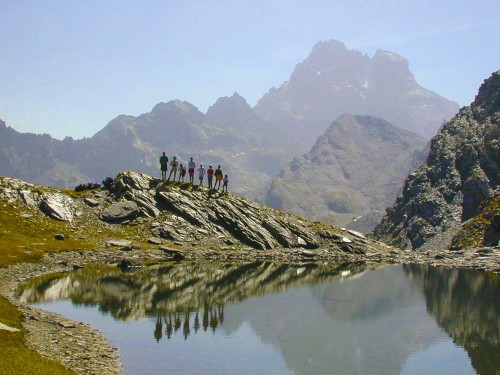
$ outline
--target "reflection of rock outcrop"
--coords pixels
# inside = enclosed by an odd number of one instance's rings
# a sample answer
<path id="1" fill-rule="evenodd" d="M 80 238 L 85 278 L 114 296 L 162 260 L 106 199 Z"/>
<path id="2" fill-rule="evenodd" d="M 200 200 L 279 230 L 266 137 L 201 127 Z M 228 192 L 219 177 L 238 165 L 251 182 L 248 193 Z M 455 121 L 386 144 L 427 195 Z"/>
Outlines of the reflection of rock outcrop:
<path id="1" fill-rule="evenodd" d="M 27 283 L 21 292 L 20 300 L 26 303 L 32 303 L 63 299 L 70 299 L 77 304 L 98 304 L 101 311 L 110 312 L 116 319 L 131 320 L 147 316 L 155 316 L 159 313 L 169 313 L 205 310 L 212 307 L 228 305 L 254 296 L 277 292 L 306 283 L 315 283 L 333 278 L 349 271 L 353 275 L 367 268 L 364 264 L 338 265 L 313 263 L 290 265 L 269 262 L 243 263 L 184 263 L 180 265 L 169 265 L 155 266 L 124 273 L 117 268 L 93 269 L 85 269 L 67 274 L 60 274 L 40 279 L 34 279 Z"/>
<path id="2" fill-rule="evenodd" d="M 497 292 L 500 288 L 500 277 L 496 274 L 470 270 L 463 270 L 411 265 L 405 265 L 405 270 L 417 281 L 422 285 L 426 298 L 428 311 L 435 316 L 438 323 L 452 338 L 455 343 L 465 348 L 469 354 L 472 365 L 479 374 L 495 374 L 500 368 L 500 357 L 499 353 L 500 343 L 500 299 Z"/>

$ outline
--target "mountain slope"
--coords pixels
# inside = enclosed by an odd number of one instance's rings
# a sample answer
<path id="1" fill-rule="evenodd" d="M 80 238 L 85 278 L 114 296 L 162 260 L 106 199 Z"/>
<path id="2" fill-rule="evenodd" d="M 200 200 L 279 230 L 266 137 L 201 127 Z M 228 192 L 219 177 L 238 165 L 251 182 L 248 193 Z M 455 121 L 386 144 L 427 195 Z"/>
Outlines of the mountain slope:
<path id="1" fill-rule="evenodd" d="M 425 145 L 425 139 L 378 118 L 370 116 L 354 116 L 345 114 L 332 123 L 325 133 L 319 137 L 312 149 L 301 157 L 297 157 L 282 170 L 279 177 L 272 180 L 270 188 L 258 199 L 271 206 L 336 225 L 344 226 L 363 231 L 369 231 L 380 219 L 383 211 L 396 197 L 401 187 L 401 179 L 423 162 L 421 151 Z"/>
<path id="2" fill-rule="evenodd" d="M 275 130 L 271 129 L 255 114 L 241 96 L 223 99 L 210 108 L 211 117 L 207 116 L 190 103 L 177 100 L 157 104 L 150 112 L 137 117 L 121 115 L 111 121 L 100 131 L 90 138 L 76 141 L 70 138 L 59 141 L 47 135 L 21 134 L 0 122 L 0 173 L 9 176 L 60 187 L 72 188 L 80 182 L 99 181 L 119 170 L 131 169 L 154 175 L 159 175 L 158 158 L 164 150 L 171 159 L 174 154 L 185 164 L 192 155 L 197 163 L 222 165 L 224 173 L 230 174 L 234 191 L 249 196 L 256 189 L 267 182 L 273 174 L 277 173 L 288 154 L 274 144 L 280 137 Z"/>
<path id="3" fill-rule="evenodd" d="M 407 60 L 391 52 L 379 50 L 372 59 L 356 51 L 349 51 L 343 43 L 332 40 L 316 44 L 308 58 L 302 63 L 297 65 L 289 80 L 281 85 L 278 89 L 274 88 L 264 95 L 254 108 L 257 114 L 269 123 L 292 132 L 305 148 L 312 144 L 318 135 L 323 133 L 330 123 L 344 113 L 350 113 L 356 115 L 371 115 L 382 118 L 396 125 L 429 139 L 433 136 L 444 119 L 448 119 L 458 111 L 458 105 L 419 85 L 409 70 Z"/>
<path id="4" fill-rule="evenodd" d="M 396 200 L 374 232 L 375 237 L 403 248 L 419 249 L 424 245 L 434 244 L 439 247 L 449 242 L 464 222 L 466 225 L 474 222 L 470 220 L 480 216 L 485 208 L 490 207 L 489 219 L 480 220 L 475 223 L 477 242 L 465 245 L 455 241 L 454 246 L 459 248 L 485 244 L 484 232 L 491 231 L 492 239 L 500 230 L 495 225 L 495 211 L 497 218 L 499 213 L 498 205 L 491 205 L 499 195 L 500 172 L 500 71 L 497 71 L 483 83 L 473 103 L 468 107 L 463 107 L 455 117 L 443 126 L 439 133 L 432 140 L 429 155 L 426 162 L 421 168 L 406 179 L 403 195 Z"/>

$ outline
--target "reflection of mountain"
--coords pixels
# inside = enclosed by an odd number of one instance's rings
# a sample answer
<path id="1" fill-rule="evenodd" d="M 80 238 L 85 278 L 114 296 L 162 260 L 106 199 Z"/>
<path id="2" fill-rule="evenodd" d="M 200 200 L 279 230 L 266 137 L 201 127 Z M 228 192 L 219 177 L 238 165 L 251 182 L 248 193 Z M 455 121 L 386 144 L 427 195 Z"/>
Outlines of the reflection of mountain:
<path id="1" fill-rule="evenodd" d="M 282 354 L 289 368 L 298 374 L 399 374 L 410 355 L 449 338 L 436 327 L 435 321 L 426 312 L 421 289 L 407 277 L 400 266 L 388 266 L 372 272 L 365 272 L 344 280 L 336 280 L 288 291 L 287 301 L 297 301 L 291 306 L 287 306 L 284 299 L 278 299 L 266 296 L 226 308 L 225 328 L 230 327 L 233 320 L 247 320 L 264 342 L 271 342 Z"/>
<path id="2" fill-rule="evenodd" d="M 404 268 L 412 278 L 422 286 L 426 297 L 428 311 L 435 316 L 438 323 L 452 338 L 455 343 L 465 348 L 470 356 L 472 365 L 479 374 L 497 374 L 500 367 L 500 299 L 498 295 L 500 287 L 500 279 L 498 274 L 489 273 L 472 270 L 464 270 L 408 265 Z"/>
<path id="3" fill-rule="evenodd" d="M 99 305 L 100 310 L 111 313 L 115 318 L 122 320 L 132 320 L 147 316 L 155 316 L 159 313 L 168 313 L 194 311 L 231 304 L 254 296 L 277 292 L 303 284 L 316 283 L 340 276 L 341 272 L 355 274 L 368 268 L 363 264 L 340 265 L 308 263 L 302 264 L 282 264 L 269 262 L 241 263 L 205 263 L 184 263 L 180 265 L 169 265 L 155 266 L 124 273 L 117 268 L 85 269 L 75 272 L 44 277 L 29 281 L 20 293 L 20 300 L 26 303 L 35 303 L 65 299 L 70 299 L 77 304 Z"/>
<path id="4" fill-rule="evenodd" d="M 372 270 L 365 264 L 338 265 L 313 263 L 289 265 L 269 262 L 241 263 L 216 263 L 204 262 L 154 266 L 125 273 L 116 268 L 90 268 L 66 274 L 57 274 L 28 282 L 20 293 L 21 301 L 31 303 L 70 298 L 74 304 L 98 305 L 101 311 L 109 312 L 118 320 L 134 320 L 148 315 L 147 342 L 173 336 L 170 344 L 198 333 L 197 340 L 188 340 L 199 345 L 205 345 L 215 330 L 227 338 L 237 336 L 242 327 L 250 327 L 264 345 L 272 346 L 281 356 L 289 370 L 297 374 L 399 374 L 403 371 L 423 373 L 445 354 L 447 363 L 463 363 L 465 372 L 472 372 L 471 364 L 479 374 L 493 374 L 500 365 L 498 354 L 500 339 L 498 294 L 500 279 L 496 275 L 477 271 L 440 269 L 421 265 L 387 266 Z M 421 366 L 415 358 L 425 358 L 431 362 Z M 245 351 L 247 342 L 234 341 Z M 199 335 L 207 330 L 210 334 Z"/>

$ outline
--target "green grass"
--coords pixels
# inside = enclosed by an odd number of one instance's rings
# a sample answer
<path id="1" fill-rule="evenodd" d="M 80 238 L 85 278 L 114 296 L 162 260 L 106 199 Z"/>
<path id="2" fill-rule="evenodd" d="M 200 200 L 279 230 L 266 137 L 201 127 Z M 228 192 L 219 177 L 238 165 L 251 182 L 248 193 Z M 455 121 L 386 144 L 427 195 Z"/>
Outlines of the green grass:
<path id="1" fill-rule="evenodd" d="M 26 347 L 23 331 L 13 332 L 0 330 L 0 374 L 24 374 L 28 375 L 39 374 L 75 374 L 62 366 L 59 362 L 49 359 Z M 21 319 L 22 321 L 21 313 L 7 300 L 0 296 L 0 322 L 14 328 L 22 329 Z"/>

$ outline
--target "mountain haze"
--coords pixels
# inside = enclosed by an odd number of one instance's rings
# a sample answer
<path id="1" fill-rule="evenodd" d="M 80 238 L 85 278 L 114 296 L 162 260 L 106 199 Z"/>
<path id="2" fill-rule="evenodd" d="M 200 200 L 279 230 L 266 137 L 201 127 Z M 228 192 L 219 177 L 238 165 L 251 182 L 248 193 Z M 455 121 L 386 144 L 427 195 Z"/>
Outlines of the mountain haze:
<path id="1" fill-rule="evenodd" d="M 121 115 L 112 120 L 91 138 L 57 140 L 48 135 L 22 134 L 0 122 L 0 174 L 46 185 L 71 188 L 80 183 L 92 181 L 97 182 L 122 170 L 134 170 L 159 177 L 158 158 L 164 150 L 171 159 L 174 154 L 185 164 L 192 155 L 197 163 L 222 165 L 223 172 L 229 174 L 231 191 L 253 198 L 260 192 L 269 190 L 269 182 L 290 159 L 307 151 L 334 120 L 345 113 L 376 116 L 417 134 L 430 138 L 444 119 L 449 117 L 458 109 L 457 105 L 418 85 L 408 68 L 408 61 L 392 52 L 378 51 L 372 59 L 356 51 L 350 51 L 340 42 L 332 41 L 318 43 L 304 62 L 297 65 L 289 80 L 277 89 L 271 89 L 252 109 L 240 94 L 220 98 L 203 114 L 193 104 L 179 100 L 156 104 L 150 112 L 137 116 Z M 350 191 L 354 183 L 344 178 L 342 170 L 351 168 L 357 156 L 351 155 L 352 160 L 339 158 L 335 167 L 329 164 L 322 165 L 323 175 L 333 178 L 336 189 Z M 398 179 L 392 173 L 394 169 L 408 171 L 408 150 L 400 147 L 401 155 L 392 154 L 391 168 L 381 175 L 389 177 L 385 184 L 390 185 Z M 356 206 L 348 215 L 368 213 L 360 208 L 370 201 L 379 201 L 379 197 L 364 195 L 369 193 L 365 191 L 362 199 L 345 192 L 341 199 Z M 347 132 L 351 151 L 369 149 L 373 140 Z M 355 165 L 360 175 L 372 173 L 362 171 L 372 165 L 356 161 Z M 294 199 L 303 200 L 311 192 L 304 190 Z M 320 217 L 328 217 L 331 212 L 320 211 Z M 325 186 L 333 183 L 325 179 L 321 182 Z M 295 206 L 302 206 L 306 203 L 296 202 Z"/>
<path id="2" fill-rule="evenodd" d="M 291 132 L 299 140 L 302 147 L 306 149 L 313 143 L 317 136 L 323 133 L 332 121 L 345 113 L 357 115 L 370 115 L 382 118 L 398 126 L 429 139 L 434 136 L 443 120 L 451 118 L 459 109 L 458 105 L 419 85 L 410 71 L 406 59 L 392 52 L 378 50 L 373 58 L 356 51 L 347 49 L 343 43 L 333 40 L 317 43 L 308 58 L 303 62 L 297 65 L 289 80 L 277 88 L 272 88 L 257 104 L 254 109 L 259 116 L 269 123 Z"/>

